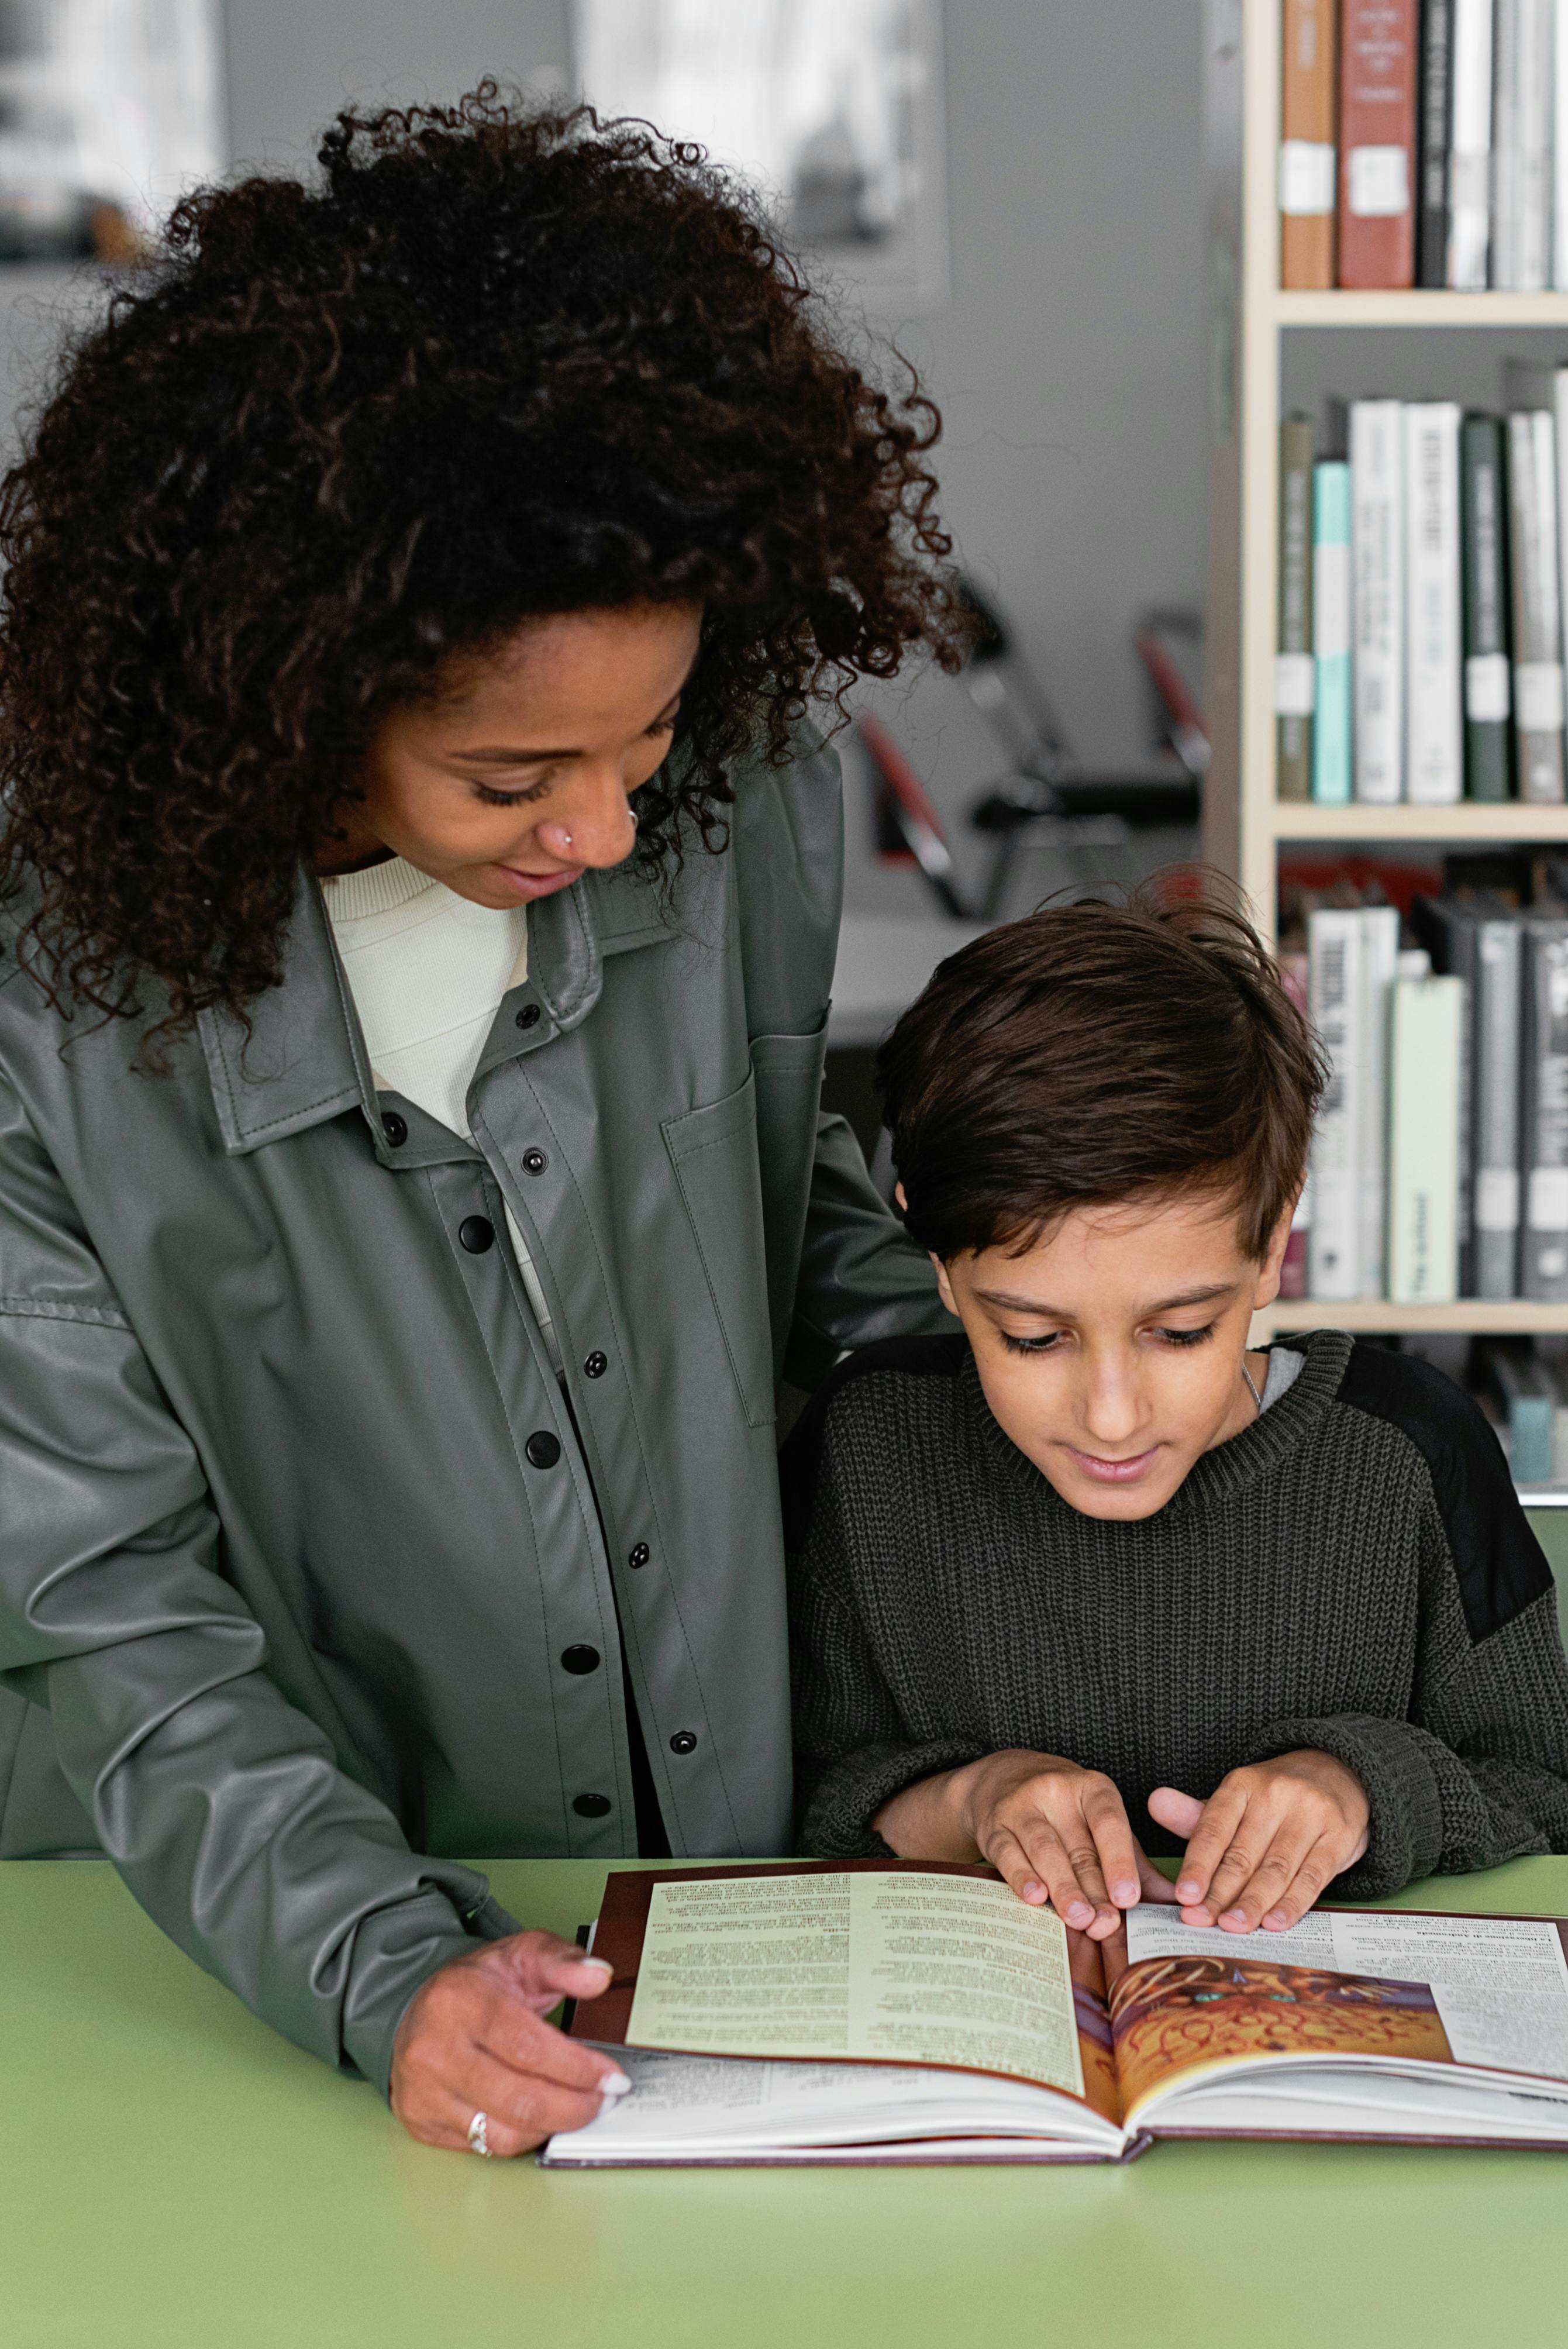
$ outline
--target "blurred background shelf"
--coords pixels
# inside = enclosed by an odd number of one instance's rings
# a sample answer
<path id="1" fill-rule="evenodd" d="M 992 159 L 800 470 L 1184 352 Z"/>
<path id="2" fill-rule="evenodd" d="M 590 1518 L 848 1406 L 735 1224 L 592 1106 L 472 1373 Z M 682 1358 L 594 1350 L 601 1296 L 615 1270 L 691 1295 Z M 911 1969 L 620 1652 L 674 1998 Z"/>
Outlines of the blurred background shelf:
<path id="1" fill-rule="evenodd" d="M 1383 807 L 1357 804 L 1336 806 L 1271 800 L 1253 814 L 1256 829 L 1278 841 L 1315 841 L 1399 844 L 1454 842 L 1568 844 L 1568 806 L 1466 802 L 1442 806 L 1403 804 Z"/>
<path id="2" fill-rule="evenodd" d="M 1359 1334 L 1418 1336 L 1424 1333 L 1477 1333 L 1500 1336 L 1519 1333 L 1568 1333 L 1568 1304 L 1548 1304 L 1527 1299 L 1491 1300 L 1470 1299 L 1442 1305 L 1417 1306 L 1377 1299 L 1349 1301 L 1310 1299 L 1281 1301 L 1255 1319 L 1254 1329 L 1268 1323 L 1274 1332 L 1336 1327 Z"/>
<path id="3" fill-rule="evenodd" d="M 1491 328 L 1515 326 L 1568 329 L 1568 295 L 1553 292 L 1535 294 L 1501 292 L 1457 293 L 1436 291 L 1364 292 L 1342 290 L 1317 292 L 1284 291 L 1274 288 L 1267 305 L 1279 327 L 1358 327 L 1387 328 L 1439 327 Z"/>

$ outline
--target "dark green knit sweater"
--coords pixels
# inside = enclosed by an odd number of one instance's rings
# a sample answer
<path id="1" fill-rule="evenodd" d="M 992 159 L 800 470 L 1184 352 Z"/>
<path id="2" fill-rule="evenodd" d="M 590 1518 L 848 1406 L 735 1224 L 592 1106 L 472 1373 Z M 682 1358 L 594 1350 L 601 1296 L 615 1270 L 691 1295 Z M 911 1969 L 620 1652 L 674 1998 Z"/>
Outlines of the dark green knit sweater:
<path id="1" fill-rule="evenodd" d="M 1163 1783 L 1205 1798 L 1229 1769 L 1302 1747 L 1327 1751 L 1357 1773 L 1371 1801 L 1370 1847 L 1336 1889 L 1375 1898 L 1428 1873 L 1480 1868 L 1522 1853 L 1568 1850 L 1568 1681 L 1549 1569 L 1520 1509 L 1499 1444 L 1471 1401 L 1431 1367 L 1326 1330 L 1297 1341 L 1305 1367 L 1287 1392 L 1240 1434 L 1202 1456 L 1165 1508 L 1136 1524 L 1099 1520 L 1075 1512 L 997 1426 L 963 1339 L 890 1341 L 850 1358 L 816 1398 L 784 1452 L 803 1848 L 824 1857 L 882 1854 L 872 1816 L 902 1786 L 1004 1747 L 1051 1751 L 1109 1775 L 1150 1852 L 1181 1848 L 1147 1817 L 1146 1795 Z"/>

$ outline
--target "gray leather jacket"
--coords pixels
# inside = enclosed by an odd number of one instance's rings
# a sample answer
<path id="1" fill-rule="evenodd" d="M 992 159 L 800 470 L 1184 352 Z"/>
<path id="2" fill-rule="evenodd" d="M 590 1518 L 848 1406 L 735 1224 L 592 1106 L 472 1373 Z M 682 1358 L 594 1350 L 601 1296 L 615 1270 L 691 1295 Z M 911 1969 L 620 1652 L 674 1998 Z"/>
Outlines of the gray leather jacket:
<path id="1" fill-rule="evenodd" d="M 211 1015 L 158 1077 L 133 1070 L 138 1022 L 63 1024 L 6 950 L 0 992 L 0 1857 L 103 1850 L 163 1930 L 283 2033 L 385 2085 L 397 2021 L 427 1974 L 508 1920 L 455 1854 L 617 1856 L 635 1848 L 618 1622 L 670 1838 L 678 1855 L 773 1854 L 790 1837 L 788 1680 L 773 1419 L 781 1373 L 810 1384 L 841 1348 L 897 1331 L 948 1327 L 925 1263 L 874 1196 L 849 1130 L 818 1110 L 842 876 L 837 761 L 819 750 L 783 773 L 742 773 L 729 849 L 688 856 L 669 909 L 628 872 L 594 876 L 531 912 L 530 976 L 501 1004 L 469 1096 L 476 1147 L 374 1082 L 316 887 L 302 874 L 283 985 L 255 1005 L 253 1034 Z M 566 1357 L 565 1392 L 553 1377 L 504 1234 L 503 1200 L 527 1237 Z"/>

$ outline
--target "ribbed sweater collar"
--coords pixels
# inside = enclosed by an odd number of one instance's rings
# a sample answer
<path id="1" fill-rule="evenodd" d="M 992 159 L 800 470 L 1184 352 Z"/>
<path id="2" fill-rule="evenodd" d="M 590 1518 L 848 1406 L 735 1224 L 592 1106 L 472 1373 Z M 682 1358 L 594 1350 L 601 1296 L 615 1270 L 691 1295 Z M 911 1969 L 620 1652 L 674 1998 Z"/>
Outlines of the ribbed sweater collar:
<path id="1" fill-rule="evenodd" d="M 1130 1521 L 1105 1520 L 1108 1530 L 1143 1530 L 1173 1522 L 1230 1497 L 1270 1474 L 1317 1427 L 1337 1392 L 1355 1342 L 1346 1331 L 1326 1330 L 1306 1334 L 1292 1342 L 1305 1357 L 1305 1368 L 1286 1392 L 1238 1434 L 1202 1455 L 1171 1499 L 1150 1517 Z M 966 1410 L 981 1451 L 1001 1478 L 1039 1506 L 1080 1516 L 1002 1430 L 986 1403 L 973 1354 L 965 1361 L 963 1379 Z"/>

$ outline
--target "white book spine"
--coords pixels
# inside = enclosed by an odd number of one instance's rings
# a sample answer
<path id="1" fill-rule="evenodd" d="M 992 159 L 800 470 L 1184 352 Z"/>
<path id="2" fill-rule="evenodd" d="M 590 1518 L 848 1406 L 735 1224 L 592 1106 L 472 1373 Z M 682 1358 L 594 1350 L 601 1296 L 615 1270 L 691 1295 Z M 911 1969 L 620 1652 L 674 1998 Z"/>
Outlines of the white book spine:
<path id="1" fill-rule="evenodd" d="M 1548 410 L 1537 408 L 1510 414 L 1507 419 L 1513 620 L 1513 697 L 1521 800 L 1559 803 L 1563 798 L 1563 679 L 1558 546 L 1558 508 L 1554 419 Z"/>
<path id="2" fill-rule="evenodd" d="M 1521 237 L 1521 152 L 1517 117 L 1519 59 L 1521 34 L 1520 15 L 1525 0 L 1495 0 L 1492 149 L 1493 165 L 1491 258 L 1491 286 L 1506 291 L 1516 288 Z"/>
<path id="3" fill-rule="evenodd" d="M 1409 404 L 1404 410 L 1407 631 L 1406 709 L 1407 746 L 1406 798 L 1425 805 L 1460 802 L 1463 789 L 1463 735 L 1459 457 L 1460 410 L 1455 402 Z"/>
<path id="4" fill-rule="evenodd" d="M 1364 802 L 1392 805 L 1401 799 L 1403 779 L 1404 593 L 1403 464 L 1401 405 L 1396 400 L 1353 402 L 1350 411 L 1350 456 L 1352 479 L 1354 768 L 1356 798 Z"/>
<path id="5" fill-rule="evenodd" d="M 1553 175 L 1552 282 L 1556 290 L 1568 290 L 1568 0 L 1555 0 L 1552 35 L 1553 58 Z"/>
<path id="6" fill-rule="evenodd" d="M 1360 1029 L 1365 1002 L 1360 969 L 1365 932 L 1359 909 L 1323 909 L 1309 915 L 1309 1009 L 1328 1061 L 1328 1073 L 1311 1149 L 1312 1220 L 1307 1236 L 1307 1287 L 1313 1299 L 1349 1301 L 1362 1295 L 1360 1173 L 1363 1090 L 1360 1079 Z"/>
<path id="7" fill-rule="evenodd" d="M 1493 0 L 1454 0 L 1450 166 L 1449 285 L 1457 291 L 1484 290 L 1487 286 L 1491 249 L 1492 151 L 1491 132 Z"/>
<path id="8" fill-rule="evenodd" d="M 1551 202 L 1552 20 L 1555 0 L 1496 0 L 1494 110 L 1495 198 L 1492 281 L 1501 289 L 1527 292 L 1543 290 L 1548 283 Z"/>
<path id="9" fill-rule="evenodd" d="M 1391 905 L 1361 910 L 1359 1054 L 1352 1061 L 1360 1095 L 1357 1122 L 1359 1223 L 1360 1228 L 1358 1278 L 1362 1296 L 1381 1297 L 1385 1288 L 1388 1104 L 1388 1049 L 1390 991 L 1396 980 L 1399 954 L 1399 916 Z"/>
<path id="10" fill-rule="evenodd" d="M 1462 982 L 1453 976 L 1397 981 L 1392 995 L 1390 1071 L 1388 1297 L 1398 1304 L 1436 1304 L 1454 1301 L 1458 1287 L 1458 1200 Z"/>

